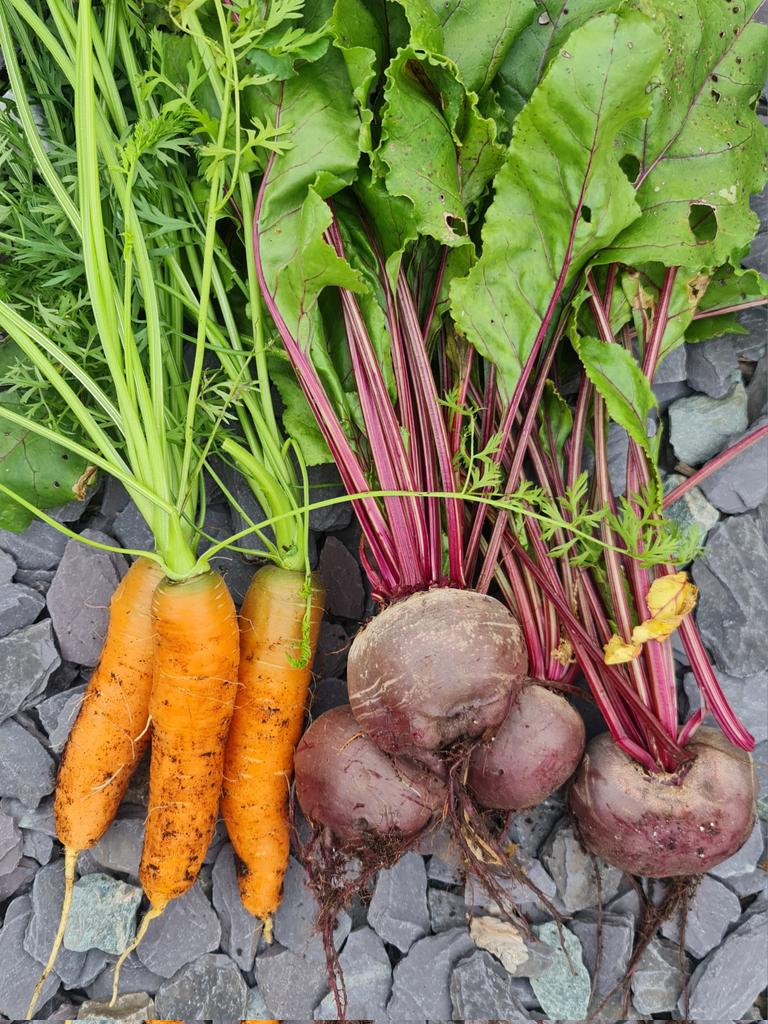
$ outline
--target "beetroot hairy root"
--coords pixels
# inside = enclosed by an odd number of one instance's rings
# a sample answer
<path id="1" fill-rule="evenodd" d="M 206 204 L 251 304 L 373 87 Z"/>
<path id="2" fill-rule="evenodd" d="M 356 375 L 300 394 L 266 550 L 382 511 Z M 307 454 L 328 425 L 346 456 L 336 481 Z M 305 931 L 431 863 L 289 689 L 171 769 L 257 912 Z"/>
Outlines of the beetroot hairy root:
<path id="1" fill-rule="evenodd" d="M 521 687 L 527 670 L 527 653 L 522 633 L 515 617 L 497 599 L 471 591 L 440 588 L 413 594 L 388 606 L 359 633 L 351 647 L 348 665 L 348 689 L 352 710 L 359 724 L 382 750 L 413 755 L 441 750 L 457 740 L 475 738 L 502 721 Z"/>
<path id="2" fill-rule="evenodd" d="M 735 852 L 747 838 L 755 821 L 756 779 L 751 756 L 731 745 L 719 731 L 701 727 L 686 749 L 693 757 L 673 773 L 649 773 L 616 746 L 607 732 L 591 741 L 570 789 L 569 804 L 585 845 L 608 862 L 629 873 L 654 878 L 666 878 L 705 873 Z"/>
<path id="3" fill-rule="evenodd" d="M 534 807 L 570 778 L 580 762 L 584 750 L 585 732 L 582 718 L 563 696 L 531 680 L 527 680 L 504 720 L 490 737 L 476 746 L 470 756 L 467 784 L 481 805 L 489 809 L 519 810 Z"/>
<path id="4" fill-rule="evenodd" d="M 395 833 L 405 838 L 415 836 L 425 828 L 441 810 L 445 799 L 445 784 L 428 770 L 404 757 L 391 757 L 380 749 L 362 731 L 349 706 L 345 705 L 328 711 L 311 724 L 300 741 L 295 758 L 296 795 L 304 814 L 312 823 L 329 829 L 342 843 L 352 845 L 363 841 L 372 834 L 384 835 Z"/>

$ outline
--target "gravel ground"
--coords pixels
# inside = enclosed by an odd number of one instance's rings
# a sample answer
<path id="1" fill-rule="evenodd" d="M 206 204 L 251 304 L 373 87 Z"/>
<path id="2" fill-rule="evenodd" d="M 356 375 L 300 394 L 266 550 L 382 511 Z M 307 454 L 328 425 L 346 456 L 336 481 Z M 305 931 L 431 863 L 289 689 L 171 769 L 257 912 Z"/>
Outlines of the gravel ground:
<path id="1" fill-rule="evenodd" d="M 535 811 L 517 816 L 509 831 L 530 876 L 567 920 L 564 954 L 556 927 L 527 891 L 519 892 L 539 941 L 532 943 L 500 922 L 484 893 L 457 872 L 449 841 L 440 833 L 379 876 L 366 904 L 359 900 L 339 917 L 336 934 L 350 999 L 348 1017 L 390 1021 L 584 1019 L 599 1006 L 627 969 L 640 903 L 628 879 L 605 865 L 600 866 L 603 942 L 597 957 L 597 873 L 574 836 L 559 792 Z M 298 862 L 292 860 L 270 947 L 239 903 L 233 854 L 222 827 L 218 829 L 199 880 L 189 893 L 171 905 L 124 968 L 118 1008 L 106 1010 L 115 955 L 133 933 L 142 895 L 137 881 L 147 783 L 146 770 L 140 770 L 112 827 L 96 847 L 82 856 L 65 946 L 46 988 L 40 1018 L 231 1020 L 272 1016 L 288 1021 L 335 1018 L 321 948 L 313 932 L 314 904 Z M 109 598 L 128 564 L 121 556 L 98 553 L 36 522 L 21 536 L 0 531 L 0 936 L 0 1019 L 20 1019 L 52 941 L 62 897 L 63 865 L 61 847 L 53 840 L 52 795 L 56 765 L 104 636 Z M 705 551 L 691 569 L 700 593 L 698 621 L 725 690 L 758 743 L 755 756 L 761 780 L 760 817 L 744 848 L 704 878 L 691 903 L 682 952 L 693 1020 L 764 1020 L 768 1012 L 768 673 L 764 630 L 768 611 L 768 441 L 753 448 L 673 506 L 672 515 L 700 525 L 707 536 Z M 665 364 L 656 387 L 667 440 L 664 459 L 669 484 L 768 418 L 768 309 L 760 308 L 742 316 L 743 332 L 679 350 Z M 357 534 L 347 505 L 316 514 L 312 541 L 329 600 L 316 667 L 314 714 L 345 701 L 345 655 L 358 624 L 374 611 L 355 555 Z M 682 1012 L 678 924 L 673 919 L 654 938 L 631 981 L 633 1019 L 676 1019 Z M 129 547 L 145 547 L 148 533 L 123 490 L 110 482 L 85 505 L 73 503 L 59 514 L 76 532 Z M 242 597 L 254 568 L 236 556 L 218 560 L 237 600 Z M 768 196 L 757 202 L 763 228 L 746 263 L 768 273 Z M 239 527 L 215 496 L 208 513 L 207 531 L 216 538 Z M 617 430 L 610 438 L 613 481 L 621 487 L 627 442 Z M 676 650 L 682 701 L 695 692 L 684 654 Z M 622 1018 L 621 1000 L 612 997 L 598 1013 L 602 1021 Z M 314 480 L 325 495 L 334 480 L 326 468 Z M 585 708 L 590 735 L 600 727 Z"/>

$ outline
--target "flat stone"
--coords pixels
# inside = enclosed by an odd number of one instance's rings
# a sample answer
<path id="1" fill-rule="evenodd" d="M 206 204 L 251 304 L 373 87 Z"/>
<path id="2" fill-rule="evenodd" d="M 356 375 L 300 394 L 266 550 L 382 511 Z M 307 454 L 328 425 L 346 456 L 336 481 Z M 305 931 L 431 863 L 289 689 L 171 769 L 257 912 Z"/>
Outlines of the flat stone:
<path id="1" fill-rule="evenodd" d="M 513 817 L 508 833 L 510 840 L 520 847 L 524 853 L 532 857 L 537 856 L 545 839 L 551 834 L 554 827 L 566 813 L 565 801 L 562 790 L 557 790 L 534 808 L 517 812 Z"/>
<path id="2" fill-rule="evenodd" d="M 313 503 L 339 497 L 346 493 L 335 464 L 327 463 L 308 467 L 307 472 L 310 486 L 309 501 Z M 320 532 L 328 532 L 346 528 L 352 520 L 352 508 L 350 502 L 341 502 L 336 504 L 312 510 L 309 514 L 309 524 L 311 529 Z"/>
<path id="3" fill-rule="evenodd" d="M 582 949 L 582 958 L 589 974 L 593 979 L 593 990 L 589 1013 L 599 1019 L 617 1020 L 621 1018 L 625 992 L 621 983 L 624 979 L 631 959 L 634 942 L 635 921 L 630 915 L 602 914 L 599 942 L 597 916 L 596 911 L 588 911 L 569 923 L 568 927 L 580 941 Z"/>
<path id="4" fill-rule="evenodd" d="M 729 461 L 720 469 L 702 481 L 701 489 L 711 504 L 721 511 L 730 514 L 740 514 L 758 507 L 768 497 L 768 435 Z M 746 432 L 747 436 L 768 423 L 768 416 L 758 419 Z M 745 434 L 737 434 L 730 437 L 725 447 L 729 447 L 739 441 Z"/>
<path id="5" fill-rule="evenodd" d="M 25 950 L 22 944 L 31 914 L 31 900 L 29 896 L 19 896 L 7 907 L 3 927 L 0 931 L 0 963 L 3 969 L 0 973 L 0 1011 L 8 1020 L 24 1020 L 29 1002 L 41 973 L 41 964 Z M 55 995 L 61 985 L 57 974 L 51 972 L 44 985 L 36 1008 L 40 1007 Z"/>
<path id="6" fill-rule="evenodd" d="M 685 532 L 697 527 L 700 543 L 704 542 L 709 532 L 719 522 L 720 516 L 717 508 L 709 502 L 700 488 L 694 487 L 664 510 L 665 518 L 675 520 Z M 666 495 L 686 479 L 683 476 L 673 473 L 666 477 L 662 486 Z"/>
<path id="7" fill-rule="evenodd" d="M 763 831 L 759 819 L 755 824 L 750 835 L 742 846 L 730 857 L 712 869 L 710 873 L 719 879 L 727 881 L 732 878 L 740 876 L 752 871 L 756 868 L 763 855 L 764 845 Z"/>
<path id="8" fill-rule="evenodd" d="M 407 956 L 398 963 L 394 970 L 392 995 L 387 1010 L 387 1016 L 392 1021 L 429 1020 L 451 1020 L 453 1011 L 450 990 L 450 981 L 455 965 L 474 951 L 474 945 L 467 928 L 456 928 L 438 935 L 422 938 L 415 943 Z"/>
<path id="9" fill-rule="evenodd" d="M 254 970 L 257 985 L 271 1013 L 277 1018 L 285 1020 L 310 1020 L 321 999 L 329 990 L 326 963 L 318 960 L 308 960 L 274 943 L 267 951 L 256 958 Z"/>
<path id="10" fill-rule="evenodd" d="M 684 942 L 685 947 L 696 959 L 700 959 L 720 944 L 727 930 L 741 916 L 741 907 L 738 897 L 726 886 L 710 875 L 704 875 L 690 902 L 685 921 L 685 931 Z M 679 941 L 680 932 L 678 916 L 674 916 L 663 923 L 661 927 L 661 934 L 672 941 Z"/>
<path id="11" fill-rule="evenodd" d="M 383 942 L 370 928 L 365 927 L 351 933 L 340 956 L 340 962 L 346 996 L 345 1013 L 348 1019 L 367 1020 L 378 1020 L 385 1016 L 386 1008 L 392 988 L 392 968 Z M 314 1015 L 317 1020 L 336 1019 L 337 1009 L 333 993 L 328 993 L 319 1005 Z"/>
<path id="12" fill-rule="evenodd" d="M 17 583 L 0 584 L 0 637 L 4 637 L 34 622 L 44 607 L 46 602 L 37 591 L 27 586 Z"/>
<path id="13" fill-rule="evenodd" d="M 432 932 L 436 933 L 458 927 L 467 925 L 467 910 L 463 895 L 442 889 L 438 889 L 430 886 L 427 891 L 427 899 Z"/>
<path id="14" fill-rule="evenodd" d="M 0 548 L 12 556 L 18 569 L 37 569 L 50 570 L 57 566 L 63 554 L 67 541 L 66 536 L 60 531 L 36 519 L 20 534 L 0 529 Z"/>
<path id="15" fill-rule="evenodd" d="M 715 674 L 728 700 L 736 714 L 758 743 L 768 738 L 768 670 L 743 678 L 730 675 L 720 669 L 714 668 Z M 699 691 L 693 673 L 686 673 L 683 678 L 683 685 L 691 707 L 698 708 L 700 704 Z M 708 724 L 714 724 L 714 720 L 709 711 L 705 719 Z"/>
<path id="16" fill-rule="evenodd" d="M 758 817 L 764 822 L 768 822 L 768 740 L 757 744 L 753 752 L 753 757 L 758 783 L 757 807 Z"/>
<path id="17" fill-rule="evenodd" d="M 29 807 L 35 807 L 45 795 L 53 792 L 55 784 L 54 762 L 39 741 L 22 727 L 17 721 L 10 719 L 0 724 L 0 795 L 14 797 Z"/>
<path id="18" fill-rule="evenodd" d="M 659 414 L 664 413 L 673 402 L 681 398 L 690 396 L 693 392 L 685 381 L 670 383 L 660 384 L 654 383 L 652 389 L 656 398 Z"/>
<path id="19" fill-rule="evenodd" d="M 764 643 L 764 625 L 768 618 L 768 594 L 763 582 L 768 576 L 768 547 L 756 513 L 732 517 L 719 524 L 711 533 L 704 552 L 692 565 L 693 580 L 700 589 L 697 610 L 697 622 L 703 638 L 713 655 L 718 666 L 728 673 L 738 677 L 752 676 L 765 670 Z"/>
<path id="20" fill-rule="evenodd" d="M 316 718 L 333 708 L 349 703 L 349 698 L 346 681 L 342 679 L 324 678 L 319 680 L 313 685 L 311 701 L 311 718 Z"/>
<path id="21" fill-rule="evenodd" d="M 184 966 L 198 960 L 204 954 L 218 949 L 221 938 L 221 928 L 217 917 L 198 880 L 188 892 L 171 902 L 160 917 L 152 921 L 137 951 L 138 959 L 154 973 L 166 978 L 171 978 Z"/>
<path id="22" fill-rule="evenodd" d="M 658 366 L 654 374 L 654 385 L 662 385 L 687 381 L 687 351 L 685 345 L 680 344 L 665 357 Z"/>
<path id="23" fill-rule="evenodd" d="M 11 555 L 0 549 L 0 586 L 12 581 L 17 570 L 16 562 Z"/>
<path id="24" fill-rule="evenodd" d="M 758 996 L 768 984 L 768 911 L 754 915 L 729 934 L 723 943 L 698 965 L 689 982 L 690 1019 L 739 1020 L 749 1011 Z"/>
<path id="25" fill-rule="evenodd" d="M 136 506 L 131 500 L 115 518 L 112 528 L 120 545 L 129 550 L 152 550 L 154 546 L 152 532 Z"/>
<path id="26" fill-rule="evenodd" d="M 82 704 L 87 684 L 82 683 L 48 699 L 45 703 L 48 707 L 50 729 L 47 728 L 45 722 L 41 723 L 48 732 L 49 745 L 54 753 L 62 753 Z M 41 704 L 37 709 L 40 716 Z"/>
<path id="27" fill-rule="evenodd" d="M 621 880 L 621 872 L 585 850 L 575 835 L 569 822 L 564 819 L 553 831 L 542 849 L 541 859 L 555 882 L 558 894 L 567 912 L 574 913 L 595 906 L 598 900 L 597 873 L 600 877 L 600 889 L 603 900 L 609 900 L 617 893 Z"/>
<path id="28" fill-rule="evenodd" d="M 444 859 L 440 854 L 435 854 L 430 857 L 427 866 L 427 876 L 430 881 L 436 881 L 448 885 L 458 885 L 463 884 L 464 878 L 460 865 L 454 863 L 450 860 Z"/>
<path id="29" fill-rule="evenodd" d="M 23 852 L 25 856 L 32 858 L 42 865 L 47 864 L 50 860 L 53 850 L 53 839 L 46 833 L 28 830 L 23 832 Z"/>
<path id="30" fill-rule="evenodd" d="M 108 519 L 113 519 L 118 513 L 124 509 L 131 499 L 125 487 L 122 482 L 111 476 L 106 476 L 103 489 L 100 500 L 100 509 L 102 514 Z"/>
<path id="31" fill-rule="evenodd" d="M 213 884 L 212 893 L 213 905 L 218 915 L 221 928 L 221 948 L 228 954 L 241 970 L 248 971 L 252 970 L 263 928 L 262 922 L 247 911 L 242 903 L 237 882 L 237 871 L 234 850 L 230 843 L 226 843 L 222 847 L 216 859 L 213 871 Z"/>
<path id="32" fill-rule="evenodd" d="M 78 1020 L 87 1020 L 92 1024 L 108 1024 L 113 1021 L 120 1021 L 126 1024 L 141 1024 L 156 1012 L 154 1004 L 150 996 L 144 992 L 118 996 L 114 1006 L 110 1005 L 109 1001 L 100 1002 L 92 1001 L 86 1001 L 80 1006 L 77 1017 Z"/>
<path id="33" fill-rule="evenodd" d="M 498 961 L 486 951 L 477 950 L 469 956 L 459 961 L 452 971 L 450 982 L 450 994 L 454 1018 L 460 1020 L 498 1019 L 507 1021 L 526 1020 L 532 1019 L 517 997 L 513 980 Z"/>
<path id="34" fill-rule="evenodd" d="M 393 945 L 402 952 L 407 952 L 415 941 L 429 932 L 430 918 L 427 903 L 427 877 L 423 858 L 418 853 L 408 852 L 392 867 L 379 872 L 373 897 L 369 909 L 368 919 L 371 926 L 384 941 Z"/>
<path id="35" fill-rule="evenodd" d="M 549 969 L 531 980 L 531 985 L 545 1014 L 556 1020 L 574 1021 L 586 1018 L 590 1001 L 591 983 L 589 973 L 583 962 L 581 944 L 573 933 L 564 928 L 562 932 L 563 947 L 556 922 L 548 922 L 534 927 L 537 936 L 555 950 L 555 959 Z"/>
<path id="36" fill-rule="evenodd" d="M 510 904 L 515 906 L 531 923 L 543 923 L 552 918 L 550 909 L 525 882 L 501 877 L 496 880 L 498 886 Z M 541 862 L 518 852 L 516 856 L 517 865 L 525 875 L 528 880 L 558 912 L 566 912 L 563 904 L 558 896 L 555 882 L 545 869 Z M 474 876 L 468 875 L 465 888 L 465 898 L 467 905 L 473 912 L 486 911 L 493 915 L 501 916 L 499 906 Z"/>
<path id="37" fill-rule="evenodd" d="M 752 378 L 747 386 L 747 407 L 749 424 L 753 424 L 759 418 L 768 414 L 768 355 L 763 355 L 757 364 Z"/>
<path id="38" fill-rule="evenodd" d="M 681 968 L 678 949 L 676 945 L 654 938 L 643 953 L 631 977 L 631 986 L 633 1005 L 640 1014 L 645 1015 L 668 1012 L 675 1009 L 682 990 Z M 689 973 L 686 959 L 685 974 Z"/>
<path id="39" fill-rule="evenodd" d="M 696 395 L 676 401 L 669 408 L 670 440 L 677 458 L 689 465 L 697 467 L 724 449 L 733 435 L 742 433 L 747 427 L 747 399 L 745 387 L 739 382 L 734 385 L 723 398 L 714 398 L 704 395 Z"/>
<path id="40" fill-rule="evenodd" d="M 470 923 L 470 934 L 478 947 L 488 951 L 500 961 L 507 974 L 513 977 L 531 977 L 539 975 L 550 968 L 555 958 L 551 948 L 546 942 L 533 940 L 525 936 L 521 930 L 509 921 L 490 916 L 474 917 Z"/>
<path id="41" fill-rule="evenodd" d="M 138 959 L 133 952 L 122 965 L 118 981 L 118 995 L 142 993 L 154 995 L 157 991 L 164 979 L 150 971 Z M 104 969 L 87 987 L 87 994 L 91 1000 L 110 1000 L 112 994 L 114 974 L 114 970 L 117 958 L 110 956 Z"/>
<path id="42" fill-rule="evenodd" d="M 75 885 L 70 913 L 64 937 L 64 944 L 67 949 L 84 952 L 94 948 L 118 955 L 124 951 L 135 935 L 136 917 L 142 894 L 141 889 L 100 873 L 94 873 L 81 878 Z"/>
<path id="43" fill-rule="evenodd" d="M 284 880 L 281 903 L 274 915 L 273 924 L 274 937 L 281 945 L 304 958 L 325 961 L 322 937 L 318 932 L 317 925 L 319 905 L 309 886 L 306 872 L 296 859 L 291 856 Z M 334 943 L 336 950 L 340 949 L 351 929 L 351 921 L 348 914 L 342 910 L 337 918 L 334 933 Z"/>
<path id="44" fill-rule="evenodd" d="M 155 1005 L 161 1019 L 178 1017 L 183 1020 L 201 1020 L 210 1021 L 214 1024 L 223 1024 L 243 1018 L 247 996 L 247 986 L 239 970 L 230 958 L 222 954 L 206 953 L 180 970 L 173 977 L 162 984 L 155 997 Z"/>
<path id="45" fill-rule="evenodd" d="M 22 857 L 17 867 L 8 873 L 0 875 L 0 903 L 19 892 L 25 887 L 29 885 L 39 869 L 39 865 L 30 859 Z"/>
<path id="46" fill-rule="evenodd" d="M 326 611 L 330 614 L 344 618 L 358 620 L 363 616 L 365 605 L 365 591 L 358 562 L 344 544 L 334 536 L 328 536 L 321 550 L 318 571 L 326 592 Z"/>
<path id="47" fill-rule="evenodd" d="M 341 625 L 324 619 L 321 623 L 320 630 L 313 668 L 314 672 L 318 678 L 340 678 L 344 676 L 351 639 Z"/>
<path id="48" fill-rule="evenodd" d="M 80 665 L 95 666 L 99 660 L 108 624 L 109 604 L 113 593 L 127 569 L 127 562 L 122 556 L 94 549 L 73 539 L 68 542 L 47 596 L 47 604 L 62 655 L 66 659 Z M 106 544 L 115 544 L 114 539 L 98 531 L 84 530 L 82 536 Z"/>
<path id="49" fill-rule="evenodd" d="M 36 701 L 44 691 L 53 672 L 62 662 L 55 645 L 51 622 L 47 619 L 41 622 L 26 626 L 0 640 L 0 722 L 14 715 L 21 709 Z"/>
<path id="50" fill-rule="evenodd" d="M 144 818 L 128 817 L 116 819 L 98 843 L 89 851 L 94 860 L 102 869 L 127 875 L 137 880 L 145 828 Z"/>
<path id="51" fill-rule="evenodd" d="M 23 584 L 44 596 L 46 595 L 55 574 L 55 570 L 31 569 L 19 569 L 16 574 L 16 582 Z"/>
<path id="52" fill-rule="evenodd" d="M 56 831 L 54 809 L 54 796 L 47 796 L 34 808 L 30 808 L 15 800 L 11 813 L 21 829 L 31 829 L 43 832 L 52 837 L 56 837 Z"/>
<path id="53" fill-rule="evenodd" d="M 726 395 L 732 386 L 740 380 L 740 370 L 738 362 L 739 350 L 739 341 L 737 335 L 729 333 L 718 337 L 687 345 L 687 381 L 697 391 L 717 399 Z"/>
<path id="54" fill-rule="evenodd" d="M 265 1020 L 269 1019 L 269 1011 L 263 997 L 257 988 L 253 988 L 248 991 L 245 1012 L 245 1019 L 252 1020 Z"/>
<path id="55" fill-rule="evenodd" d="M 8 874 L 16 869 L 22 857 L 23 851 L 23 840 L 22 833 L 13 818 L 0 810 L 0 876 Z"/>
<path id="56" fill-rule="evenodd" d="M 609 474 L 612 490 L 615 495 L 623 494 L 626 488 L 626 472 L 629 447 L 628 436 L 625 430 L 611 420 L 608 427 L 607 440 L 607 453 Z"/>

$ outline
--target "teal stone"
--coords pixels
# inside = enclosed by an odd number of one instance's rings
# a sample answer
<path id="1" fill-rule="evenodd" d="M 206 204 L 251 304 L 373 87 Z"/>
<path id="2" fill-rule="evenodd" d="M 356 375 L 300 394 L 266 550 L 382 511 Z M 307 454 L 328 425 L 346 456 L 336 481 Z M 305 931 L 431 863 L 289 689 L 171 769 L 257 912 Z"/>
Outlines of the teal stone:
<path id="1" fill-rule="evenodd" d="M 64 937 L 64 945 L 68 950 L 83 952 L 96 948 L 108 953 L 120 955 L 134 937 L 137 911 L 143 894 L 140 888 L 112 878 L 102 873 L 87 874 L 77 882 L 74 888 L 71 911 Z"/>
<path id="2" fill-rule="evenodd" d="M 553 921 L 534 927 L 537 936 L 556 952 L 552 965 L 538 977 L 531 977 L 530 983 L 542 1009 L 548 1018 L 556 1020 L 586 1020 L 590 1001 L 591 980 L 582 958 L 582 947 L 577 937 L 563 927 L 562 936 L 567 953 L 563 950 L 557 925 Z"/>

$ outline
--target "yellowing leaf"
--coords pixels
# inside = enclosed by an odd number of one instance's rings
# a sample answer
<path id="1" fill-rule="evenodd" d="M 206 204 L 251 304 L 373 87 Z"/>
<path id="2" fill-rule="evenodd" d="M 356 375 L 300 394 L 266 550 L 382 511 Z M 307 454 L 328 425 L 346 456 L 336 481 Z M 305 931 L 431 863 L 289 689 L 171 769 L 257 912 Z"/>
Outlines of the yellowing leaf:
<path id="1" fill-rule="evenodd" d="M 641 644 L 651 639 L 660 641 L 667 638 L 679 626 L 682 619 L 692 611 L 696 603 L 698 592 L 697 588 L 689 582 L 686 572 L 681 572 L 662 577 L 654 581 L 648 593 L 646 601 L 652 616 L 633 629 L 632 640 L 634 644 Z"/>
<path id="2" fill-rule="evenodd" d="M 562 638 L 559 644 L 552 652 L 552 656 L 560 665 L 567 666 L 575 663 L 576 657 L 572 645 L 568 639 Z"/>
<path id="3" fill-rule="evenodd" d="M 604 662 L 609 665 L 626 663 L 635 659 L 641 653 L 641 646 L 635 643 L 629 643 L 625 641 L 619 636 L 615 634 L 610 639 L 608 643 L 604 645 Z"/>

